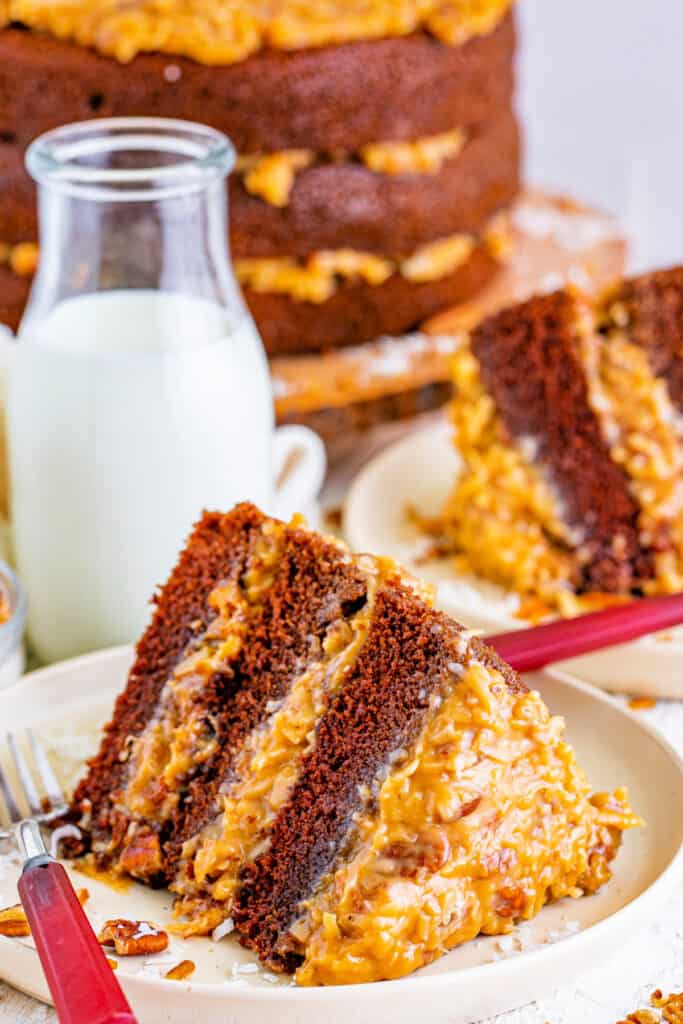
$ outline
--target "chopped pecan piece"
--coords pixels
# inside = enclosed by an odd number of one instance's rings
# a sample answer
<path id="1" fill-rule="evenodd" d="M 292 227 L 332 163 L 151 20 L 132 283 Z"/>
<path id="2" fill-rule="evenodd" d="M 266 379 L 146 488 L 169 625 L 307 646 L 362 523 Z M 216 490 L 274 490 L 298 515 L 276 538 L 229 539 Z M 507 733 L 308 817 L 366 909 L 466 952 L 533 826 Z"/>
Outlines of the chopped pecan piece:
<path id="1" fill-rule="evenodd" d="M 670 1024 L 683 1024 L 683 993 L 673 994 L 668 995 L 662 1008 L 662 1014 L 663 1020 Z"/>
<path id="2" fill-rule="evenodd" d="M 164 977 L 168 980 L 182 981 L 191 976 L 194 972 L 196 968 L 193 961 L 186 959 L 176 965 L 167 972 Z"/>
<path id="3" fill-rule="evenodd" d="M 115 948 L 116 953 L 120 956 L 147 955 L 157 953 L 166 949 L 168 945 L 168 937 L 167 933 L 148 921 L 134 921 L 123 919 L 114 919 L 106 922 L 98 937 L 98 941 L 102 946 Z"/>
<path id="4" fill-rule="evenodd" d="M 135 877 L 147 879 L 161 871 L 162 865 L 161 849 L 158 837 L 155 833 L 138 831 L 125 846 L 119 858 L 119 867 L 125 872 Z"/>
<path id="5" fill-rule="evenodd" d="M 25 913 L 21 905 L 18 904 L 4 909 L 0 911 L 0 936 L 11 937 L 21 937 L 30 935 L 30 930 Z"/>
<path id="6" fill-rule="evenodd" d="M 31 934 L 27 918 L 22 906 L 18 904 L 0 911 L 0 936 L 11 937 L 25 937 Z M 80 902 L 83 906 L 89 897 L 89 893 L 87 889 L 80 889 L 75 892 Z"/>
<path id="7" fill-rule="evenodd" d="M 514 885 L 502 886 L 499 891 L 496 909 L 496 913 L 501 917 L 506 918 L 512 918 L 517 917 L 521 914 L 525 907 L 527 900 L 525 892 L 521 889 Z"/>
<path id="8" fill-rule="evenodd" d="M 392 861 L 396 873 L 404 877 L 414 876 L 420 868 L 424 868 L 432 874 L 440 870 L 448 863 L 451 852 L 450 844 L 446 833 L 441 829 L 435 826 L 421 832 L 414 843 L 397 842 L 387 846 L 383 852 L 384 856 Z"/>

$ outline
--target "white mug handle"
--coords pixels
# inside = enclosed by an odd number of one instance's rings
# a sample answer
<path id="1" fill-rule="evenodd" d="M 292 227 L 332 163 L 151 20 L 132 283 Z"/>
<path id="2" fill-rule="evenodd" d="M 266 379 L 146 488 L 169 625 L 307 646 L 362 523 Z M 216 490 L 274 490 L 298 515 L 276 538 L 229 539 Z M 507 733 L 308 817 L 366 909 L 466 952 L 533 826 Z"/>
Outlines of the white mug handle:
<path id="1" fill-rule="evenodd" d="M 322 439 L 313 431 L 302 425 L 288 425 L 277 428 L 274 437 L 275 503 L 276 515 L 288 520 L 295 512 L 302 512 L 310 518 L 323 485 L 327 468 L 326 450 Z"/>

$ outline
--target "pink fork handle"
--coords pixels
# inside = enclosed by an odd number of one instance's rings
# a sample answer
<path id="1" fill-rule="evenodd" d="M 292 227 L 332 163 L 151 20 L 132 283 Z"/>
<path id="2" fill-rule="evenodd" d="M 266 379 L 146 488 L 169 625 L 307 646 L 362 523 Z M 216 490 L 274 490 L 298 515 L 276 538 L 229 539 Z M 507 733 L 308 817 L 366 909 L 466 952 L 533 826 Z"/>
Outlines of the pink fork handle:
<path id="1" fill-rule="evenodd" d="M 63 867 L 53 860 L 43 865 L 28 865 L 19 881 L 19 892 L 60 1022 L 64 1024 L 138 1024 L 136 1019 L 100 946 Z"/>

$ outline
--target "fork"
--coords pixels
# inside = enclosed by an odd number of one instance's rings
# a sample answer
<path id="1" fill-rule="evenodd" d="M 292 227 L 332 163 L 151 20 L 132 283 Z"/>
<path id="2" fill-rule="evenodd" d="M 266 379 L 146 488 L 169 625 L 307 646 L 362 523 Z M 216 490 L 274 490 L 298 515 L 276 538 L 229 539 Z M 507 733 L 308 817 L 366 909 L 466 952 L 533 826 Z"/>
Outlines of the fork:
<path id="1" fill-rule="evenodd" d="M 0 839 L 15 839 L 24 859 L 18 890 L 59 1019 L 62 1024 L 138 1024 L 80 904 L 65 870 L 46 850 L 40 826 L 56 819 L 66 811 L 67 803 L 45 751 L 31 730 L 27 730 L 27 736 L 46 799 L 42 801 L 27 762 L 14 735 L 7 734 L 7 744 L 19 783 L 19 793 L 13 786 L 0 761 L 0 790 L 7 814 L 6 829 L 0 828 Z M 20 808 L 23 802 L 33 817 L 25 818 Z M 0 826 L 3 825 L 0 800 Z"/>

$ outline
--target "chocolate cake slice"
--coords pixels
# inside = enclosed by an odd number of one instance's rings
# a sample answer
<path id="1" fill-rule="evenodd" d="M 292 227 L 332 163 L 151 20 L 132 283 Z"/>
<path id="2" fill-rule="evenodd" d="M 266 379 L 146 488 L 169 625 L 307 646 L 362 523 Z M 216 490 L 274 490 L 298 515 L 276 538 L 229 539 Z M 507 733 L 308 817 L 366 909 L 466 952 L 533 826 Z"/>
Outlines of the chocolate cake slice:
<path id="1" fill-rule="evenodd" d="M 594 797 L 562 734 L 563 725 L 500 659 L 458 624 L 432 609 L 428 592 L 392 562 L 367 555 L 354 556 L 296 522 L 285 525 L 244 504 L 226 515 L 205 514 L 157 602 L 157 609 L 96 758 L 73 798 L 72 815 L 84 832 L 83 854 L 110 869 L 152 884 L 167 884 L 176 896 L 174 929 L 184 935 L 235 933 L 272 971 L 294 972 L 298 984 L 341 984 L 401 977 L 479 933 L 499 934 L 537 913 L 547 900 L 594 891 L 606 880 L 624 828 L 637 824 L 623 792 Z"/>
<path id="2" fill-rule="evenodd" d="M 453 551 L 460 566 L 517 591 L 536 615 L 552 610 L 568 613 L 641 594 L 674 592 L 683 589 L 683 271 L 676 268 L 620 283 L 593 302 L 574 289 L 541 295 L 492 316 L 476 328 L 453 362 L 456 396 L 450 409 L 464 468 L 435 528 L 442 550 Z"/>

